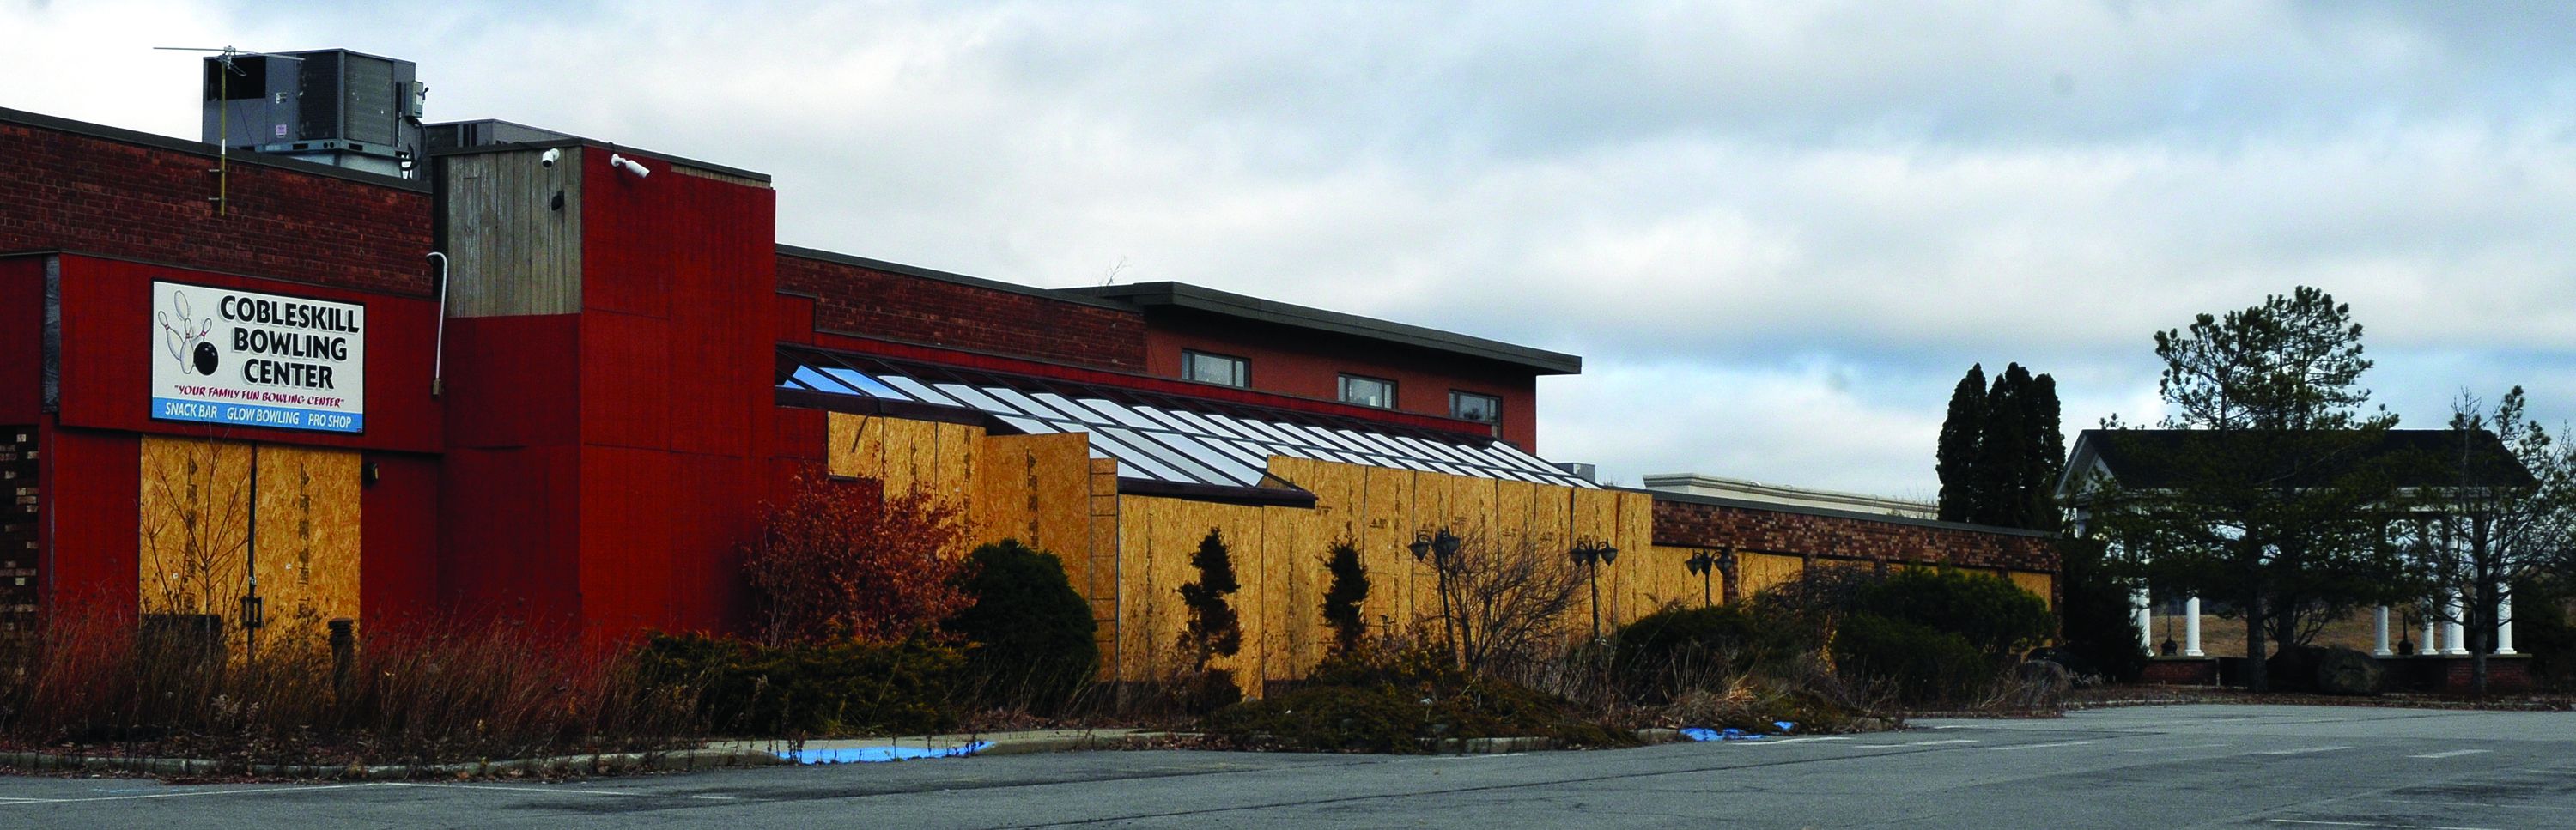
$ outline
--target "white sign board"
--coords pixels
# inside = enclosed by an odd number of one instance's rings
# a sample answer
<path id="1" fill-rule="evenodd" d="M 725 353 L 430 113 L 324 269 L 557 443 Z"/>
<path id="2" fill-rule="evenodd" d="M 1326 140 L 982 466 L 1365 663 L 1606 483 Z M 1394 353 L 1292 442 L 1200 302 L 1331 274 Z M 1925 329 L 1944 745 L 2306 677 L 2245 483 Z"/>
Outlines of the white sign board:
<path id="1" fill-rule="evenodd" d="M 151 418 L 358 434 L 364 428 L 364 307 L 360 305 L 156 281 L 153 285 Z"/>

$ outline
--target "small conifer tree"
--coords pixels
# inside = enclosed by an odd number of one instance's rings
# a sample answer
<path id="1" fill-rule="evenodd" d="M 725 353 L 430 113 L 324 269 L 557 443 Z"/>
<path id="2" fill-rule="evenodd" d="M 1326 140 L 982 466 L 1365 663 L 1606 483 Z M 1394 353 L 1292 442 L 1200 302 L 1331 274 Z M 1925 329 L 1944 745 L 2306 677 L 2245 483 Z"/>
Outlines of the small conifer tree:
<path id="1" fill-rule="evenodd" d="M 1332 580 L 1322 600 L 1322 613 L 1326 623 L 1334 632 L 1335 654 L 1347 654 L 1357 650 L 1366 631 L 1361 608 L 1370 590 L 1370 583 L 1354 542 L 1346 537 L 1333 544 L 1326 566 Z"/>

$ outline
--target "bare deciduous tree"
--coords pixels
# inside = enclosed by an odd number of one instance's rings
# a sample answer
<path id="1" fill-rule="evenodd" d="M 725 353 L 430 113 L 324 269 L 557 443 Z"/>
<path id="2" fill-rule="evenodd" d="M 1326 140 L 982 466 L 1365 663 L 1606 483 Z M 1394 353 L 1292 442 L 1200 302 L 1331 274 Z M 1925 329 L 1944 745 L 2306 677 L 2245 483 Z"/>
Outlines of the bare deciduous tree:
<path id="1" fill-rule="evenodd" d="M 1455 554 L 1430 560 L 1445 603 L 1424 619 L 1439 622 L 1443 613 L 1455 639 L 1454 648 L 1461 667 L 1472 673 L 1491 673 L 1537 655 L 1563 641 L 1562 618 L 1576 605 L 1586 586 L 1584 575 L 1559 551 L 1542 549 L 1534 537 L 1500 544 L 1480 530 L 1464 534 Z"/>

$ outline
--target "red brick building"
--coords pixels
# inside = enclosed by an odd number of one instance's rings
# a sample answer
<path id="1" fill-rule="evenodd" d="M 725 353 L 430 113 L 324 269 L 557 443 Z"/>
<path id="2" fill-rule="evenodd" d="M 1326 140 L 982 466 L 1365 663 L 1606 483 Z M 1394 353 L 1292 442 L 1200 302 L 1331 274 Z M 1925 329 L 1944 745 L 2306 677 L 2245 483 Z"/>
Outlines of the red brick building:
<path id="1" fill-rule="evenodd" d="M 287 159 L 0 109 L 0 470 L 14 499 L 0 527 L 9 612 L 99 606 L 219 617 L 247 638 L 317 636 L 320 621 L 350 617 L 369 627 L 426 615 L 508 616 L 608 638 L 646 629 L 734 629 L 746 620 L 736 551 L 797 470 L 815 465 L 956 486 L 960 497 L 1027 506 L 1023 535 L 1055 538 L 1113 627 L 1142 625 L 1126 603 L 1157 588 L 1139 550 L 1168 530 L 1141 516 L 1267 529 L 1282 541 L 1273 608 L 1304 608 L 1297 568 L 1328 520 L 1392 558 L 1416 532 L 1466 515 L 1558 544 L 1591 535 L 1632 547 L 1979 564 L 2045 584 L 2055 559 L 2023 534 L 1609 491 L 1536 457 L 1536 378 L 1581 371 L 1575 356 L 1175 283 L 1047 290 L 774 242 L 775 200 L 767 175 L 494 121 L 432 126 L 407 178 Z M 1665 563 L 1637 558 L 1618 601 L 1640 609 L 1678 597 Z M 1037 488 L 1043 443 L 1074 434 L 1072 480 Z M 1027 456 L 1026 486 L 994 473 L 1004 451 Z M 224 591 L 190 583 L 205 567 L 228 569 Z M 1292 646 L 1304 624 L 1282 609 L 1277 629 Z M 918 426 L 917 454 L 895 435 Z"/>

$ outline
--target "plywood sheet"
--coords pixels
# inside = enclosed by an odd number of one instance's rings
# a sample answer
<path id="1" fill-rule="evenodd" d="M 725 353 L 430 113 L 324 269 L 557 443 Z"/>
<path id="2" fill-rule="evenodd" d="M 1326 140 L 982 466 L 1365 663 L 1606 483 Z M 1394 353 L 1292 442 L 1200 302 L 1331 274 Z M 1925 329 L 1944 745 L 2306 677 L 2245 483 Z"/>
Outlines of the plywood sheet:
<path id="1" fill-rule="evenodd" d="M 357 619 L 360 611 L 360 564 L 361 536 L 359 478 L 360 455 L 355 451 L 266 446 L 258 451 L 259 483 L 255 568 L 264 602 L 263 648 L 323 650 L 328 646 L 326 623 L 332 619 Z"/>
<path id="2" fill-rule="evenodd" d="M 2053 611 L 2054 579 L 2052 574 L 2041 572 L 2011 571 L 2008 575 L 2009 579 L 2018 587 L 2037 596 L 2050 604 Z"/>
<path id="3" fill-rule="evenodd" d="M 144 614 L 212 614 L 224 617 L 226 633 L 241 631 L 239 599 L 250 592 L 249 548 L 251 536 L 250 449 L 246 444 L 198 439 L 177 439 L 146 435 L 141 438 L 138 573 L 138 600 Z"/>
<path id="4" fill-rule="evenodd" d="M 1743 584 L 1739 595 L 1748 598 L 1777 584 L 1795 580 L 1803 569 L 1802 557 L 1766 553 L 1738 552 L 1737 557 L 1737 573 Z"/>

